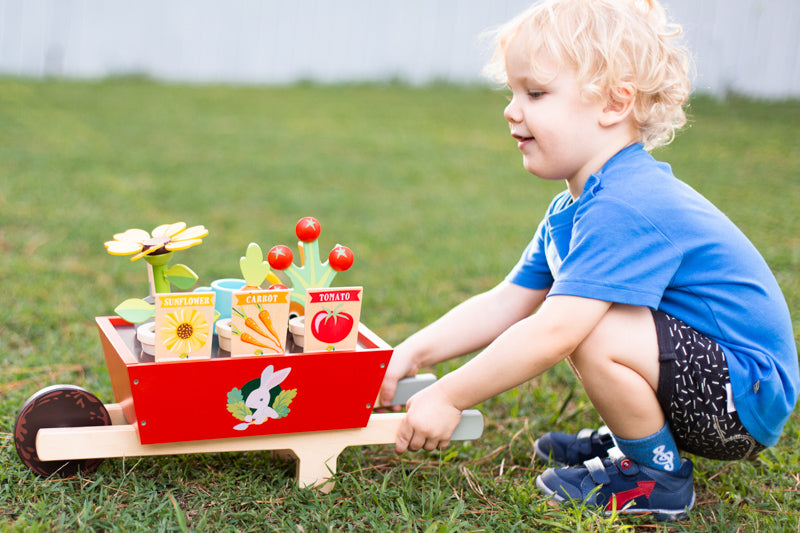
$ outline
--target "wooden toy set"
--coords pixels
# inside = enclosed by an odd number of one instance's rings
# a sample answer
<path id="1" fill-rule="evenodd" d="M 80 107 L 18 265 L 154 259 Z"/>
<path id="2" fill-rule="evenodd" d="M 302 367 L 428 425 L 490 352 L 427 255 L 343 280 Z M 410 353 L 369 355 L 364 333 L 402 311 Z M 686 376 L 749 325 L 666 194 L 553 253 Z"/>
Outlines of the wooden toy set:
<path id="1" fill-rule="evenodd" d="M 336 244 L 323 264 L 319 254 L 320 223 L 310 216 L 296 223 L 300 263 L 295 265 L 292 250 L 283 244 L 271 248 L 265 262 L 260 246 L 251 242 L 239 263 L 243 278 L 222 279 L 189 292 L 199 277 L 185 264 L 169 265 L 175 251 L 201 244 L 208 231 L 202 226 L 187 227 L 184 223 L 158 226 L 151 233 L 137 229 L 126 230 L 105 243 L 108 253 L 146 259 L 150 292 L 148 298 L 124 300 L 115 310 L 118 316 L 96 317 L 115 402 L 107 405 L 83 388 L 58 384 L 38 391 L 23 404 L 15 424 L 15 447 L 24 464 L 40 476 L 66 476 L 93 471 L 103 458 L 190 453 L 259 450 L 286 452 L 297 459 L 297 475 L 300 486 L 317 486 L 329 491 L 338 456 L 347 446 L 393 443 L 404 413 L 374 413 L 374 404 L 393 349 L 360 321 L 363 287 L 331 287 L 335 274 L 351 268 L 354 258 L 350 248 Z M 467 410 L 452 440 L 476 439 L 482 434 L 483 420 L 479 411 Z M 401 380 L 393 404 L 402 405 L 415 392 L 436 380 L 431 374 Z M 286 284 L 270 270 L 284 272 Z"/>

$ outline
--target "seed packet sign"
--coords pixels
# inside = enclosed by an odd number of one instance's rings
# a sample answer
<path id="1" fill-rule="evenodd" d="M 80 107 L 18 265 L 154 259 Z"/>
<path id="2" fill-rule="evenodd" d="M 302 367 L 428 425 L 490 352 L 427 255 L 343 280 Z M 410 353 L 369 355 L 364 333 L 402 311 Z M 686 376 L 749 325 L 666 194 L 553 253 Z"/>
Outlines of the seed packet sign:
<path id="1" fill-rule="evenodd" d="M 212 333 L 213 332 L 215 293 L 156 293 L 155 298 L 155 352 L 154 357 L 156 362 L 193 359 L 207 359 L 211 357 Z"/>
<path id="2" fill-rule="evenodd" d="M 233 293 L 231 319 L 232 332 L 231 341 L 231 356 L 244 355 L 283 355 L 286 351 L 286 341 L 289 317 L 290 297 L 290 289 L 281 289 L 277 290 L 264 290 L 238 291 Z"/>
<path id="3" fill-rule="evenodd" d="M 356 350 L 358 330 L 362 300 L 363 287 L 347 287 L 343 288 L 306 288 L 305 327 L 305 339 L 304 352 L 347 350 Z"/>

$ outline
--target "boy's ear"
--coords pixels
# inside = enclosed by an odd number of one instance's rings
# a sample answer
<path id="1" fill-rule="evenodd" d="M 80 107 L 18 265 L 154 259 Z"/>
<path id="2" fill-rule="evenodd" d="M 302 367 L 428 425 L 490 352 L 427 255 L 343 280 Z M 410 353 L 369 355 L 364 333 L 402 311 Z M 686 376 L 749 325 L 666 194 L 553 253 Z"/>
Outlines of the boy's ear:
<path id="1" fill-rule="evenodd" d="M 609 91 L 607 103 L 600 118 L 600 124 L 603 126 L 613 126 L 627 119 L 632 112 L 635 100 L 635 92 L 632 86 L 626 85 L 622 85 Z"/>

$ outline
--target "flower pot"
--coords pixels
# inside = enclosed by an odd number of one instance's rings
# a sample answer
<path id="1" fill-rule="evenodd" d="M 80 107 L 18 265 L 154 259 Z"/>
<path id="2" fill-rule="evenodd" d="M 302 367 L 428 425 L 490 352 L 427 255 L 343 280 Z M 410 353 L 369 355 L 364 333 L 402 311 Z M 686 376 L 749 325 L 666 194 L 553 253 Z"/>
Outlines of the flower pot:
<path id="1" fill-rule="evenodd" d="M 299 316 L 290 319 L 288 324 L 289 328 L 289 332 L 291 333 L 295 346 L 296 346 L 302 350 L 304 345 L 305 323 L 304 316 Z"/>
<path id="2" fill-rule="evenodd" d="M 231 318 L 218 319 L 215 325 L 215 330 L 218 337 L 219 349 L 229 352 L 231 351 L 232 322 Z"/>
<path id="3" fill-rule="evenodd" d="M 155 352 L 155 322 L 150 321 L 138 326 L 136 330 L 137 338 L 141 344 L 143 353 L 150 356 L 154 356 Z"/>

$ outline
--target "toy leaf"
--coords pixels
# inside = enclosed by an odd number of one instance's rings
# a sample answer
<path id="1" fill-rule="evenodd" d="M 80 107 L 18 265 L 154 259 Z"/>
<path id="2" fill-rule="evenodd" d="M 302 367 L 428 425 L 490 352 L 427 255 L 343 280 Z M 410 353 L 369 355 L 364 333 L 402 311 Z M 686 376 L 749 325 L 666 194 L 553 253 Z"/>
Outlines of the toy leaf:
<path id="1" fill-rule="evenodd" d="M 198 278 L 197 274 L 184 264 L 177 264 L 168 268 L 164 273 L 166 279 L 180 289 L 184 290 L 188 289 L 196 282 Z"/>
<path id="2" fill-rule="evenodd" d="M 289 390 L 283 390 L 277 395 L 272 405 L 273 409 L 282 417 L 287 416 L 290 410 L 288 407 L 297 393 L 297 389 L 293 389 Z"/>
<path id="3" fill-rule="evenodd" d="M 236 419 L 241 420 L 245 420 L 245 416 L 252 414 L 251 410 L 245 405 L 244 401 L 240 401 L 233 403 L 227 403 L 227 409 Z"/>
<path id="4" fill-rule="evenodd" d="M 136 324 L 146 321 L 155 316 L 155 305 L 147 302 L 141 299 L 127 299 L 120 304 L 115 308 L 115 312 L 126 321 Z"/>
<path id="5" fill-rule="evenodd" d="M 267 277 L 269 273 L 269 263 L 263 259 L 263 252 L 257 243 L 250 243 L 246 251 L 245 256 L 240 258 L 240 268 L 243 276 L 248 286 L 256 287 L 260 286 Z"/>

